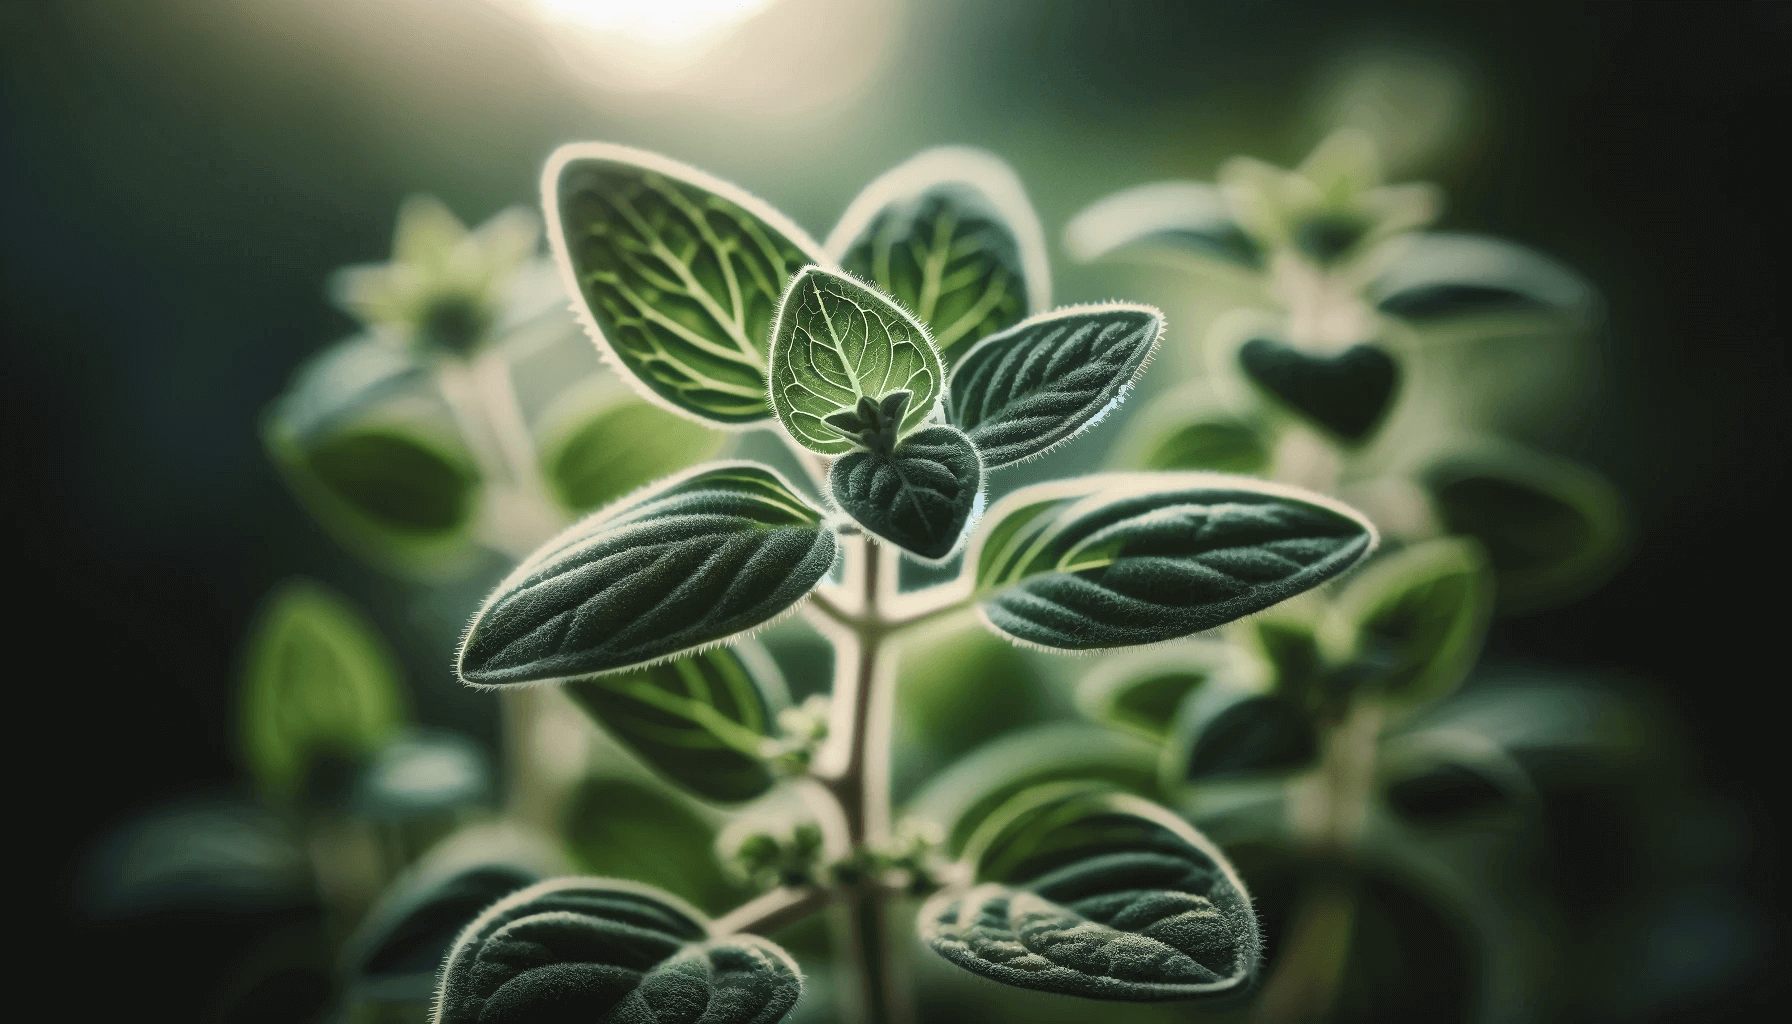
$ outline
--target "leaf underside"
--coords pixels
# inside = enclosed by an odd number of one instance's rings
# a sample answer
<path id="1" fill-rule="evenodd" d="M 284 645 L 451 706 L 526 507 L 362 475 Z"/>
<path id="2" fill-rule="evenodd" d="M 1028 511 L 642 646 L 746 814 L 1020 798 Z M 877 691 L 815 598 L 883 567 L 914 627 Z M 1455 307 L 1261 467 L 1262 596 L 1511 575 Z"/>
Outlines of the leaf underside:
<path id="1" fill-rule="evenodd" d="M 1164 322 L 1157 312 L 1142 307 L 1064 311 L 1035 318 L 975 345 L 955 368 L 950 385 L 951 419 L 968 433 L 992 469 L 1037 455 L 1072 436 L 1117 403 L 1157 343 Z"/>
<path id="2" fill-rule="evenodd" d="M 962 431 L 949 426 L 930 426 L 914 432 L 889 452 L 858 449 L 836 460 L 829 473 L 829 489 L 839 506 L 868 530 L 919 557 L 932 560 L 944 559 L 959 545 L 983 482 L 983 469 L 976 449 Z"/>
<path id="3" fill-rule="evenodd" d="M 1332 356 L 1311 355 L 1279 342 L 1260 338 L 1247 341 L 1238 352 L 1239 362 L 1253 382 L 1286 405 L 1336 435 L 1350 442 L 1363 441 L 1380 424 L 1398 389 L 1401 376 L 1399 365 L 1391 356 L 1372 344 L 1358 344 Z"/>
<path id="4" fill-rule="evenodd" d="M 536 553 L 504 581 L 473 622 L 462 651 L 459 670 L 466 681 L 482 686 L 569 678 L 640 665 L 716 642 L 770 620 L 806 595 L 832 567 L 837 541 L 822 519 L 771 470 L 748 463 L 724 463 L 671 480 L 580 522 Z"/>
<path id="5" fill-rule="evenodd" d="M 1015 493 L 990 517 L 975 558 L 980 607 L 990 625 L 1022 641 L 1060 649 L 1088 649 L 1154 643 L 1209 629 L 1268 607 L 1341 574 L 1371 551 L 1374 533 L 1367 523 L 1330 507 L 1268 490 L 1249 489 L 1247 480 L 1200 475 L 1144 474 L 1087 478 L 1068 489 L 1052 484 Z"/>

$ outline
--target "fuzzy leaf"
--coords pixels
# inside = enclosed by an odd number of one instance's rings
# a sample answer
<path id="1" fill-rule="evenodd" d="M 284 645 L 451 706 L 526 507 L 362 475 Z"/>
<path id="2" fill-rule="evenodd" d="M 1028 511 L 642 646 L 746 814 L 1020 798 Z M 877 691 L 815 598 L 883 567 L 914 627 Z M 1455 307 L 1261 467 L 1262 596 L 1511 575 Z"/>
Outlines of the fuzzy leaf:
<path id="1" fill-rule="evenodd" d="M 1468 234 L 1426 233 L 1403 239 L 1389 264 L 1369 290 L 1382 312 L 1417 322 L 1428 322 L 1461 317 L 1539 312 L 1585 320 L 1592 316 L 1598 301 L 1591 287 L 1568 269 L 1538 253 L 1504 240 Z"/>
<path id="2" fill-rule="evenodd" d="M 771 347 L 771 399 L 780 421 L 802 445 L 821 454 L 841 455 L 854 445 L 824 420 L 839 410 L 855 409 L 862 398 L 877 403 L 902 390 L 911 394 L 897 431 L 898 436 L 911 432 L 932 414 L 944 391 L 944 374 L 939 357 L 920 322 L 882 293 L 842 273 L 812 266 L 794 276 L 780 304 Z"/>
<path id="3" fill-rule="evenodd" d="M 1381 423 L 1393 401 L 1401 379 L 1400 365 L 1380 347 L 1361 343 L 1329 356 L 1309 354 L 1277 341 L 1259 338 L 1248 341 L 1238 351 L 1239 363 L 1253 383 L 1281 403 L 1347 442 L 1361 442 L 1368 438 Z"/>
<path id="4" fill-rule="evenodd" d="M 1230 644 L 1197 640 L 1108 658 L 1078 682 L 1075 695 L 1079 710 L 1094 720 L 1135 733 L 1154 741 L 1163 741 L 1171 733 L 1178 709 L 1192 692 L 1206 686 L 1234 682 L 1246 671 L 1240 652 Z"/>
<path id="5" fill-rule="evenodd" d="M 949 411 L 952 422 L 965 429 L 991 470 L 1041 454 L 1099 420 L 1120 401 L 1163 335 L 1164 319 L 1160 312 L 1145 305 L 1113 304 L 1104 306 L 1067 308 L 1038 316 L 976 344 L 962 357 L 951 378 Z"/>
<path id="6" fill-rule="evenodd" d="M 1219 779 L 1293 772 L 1311 765 L 1318 755 L 1318 737 L 1312 723 L 1297 705 L 1281 697 L 1223 685 L 1208 687 L 1190 696 L 1178 712 L 1165 764 L 1167 788 Z"/>
<path id="7" fill-rule="evenodd" d="M 1368 554 L 1377 542 L 1374 528 L 1352 510 L 1319 495 L 1241 477 L 1193 474 L 1109 474 L 1023 488 L 1003 499 L 989 512 L 968 553 L 979 609 L 990 627 L 1023 642 L 1059 649 L 1088 649 L 1155 643 L 1209 629 L 1276 604 L 1344 572 Z"/>
<path id="8" fill-rule="evenodd" d="M 949 364 L 980 339 L 1008 327 L 1049 305 L 1049 271 L 1041 226 L 1016 176 L 1001 160 L 977 150 L 949 146 L 924 152 L 873 181 L 852 203 L 828 239 L 825 250 L 847 270 L 893 296 L 927 325 L 937 348 Z"/>
<path id="9" fill-rule="evenodd" d="M 671 780 L 707 798 L 728 803 L 749 799 L 767 791 L 775 780 L 761 753 L 766 741 L 775 735 L 777 712 L 788 704 L 787 690 L 775 664 L 755 641 L 745 640 L 728 647 L 714 648 L 630 672 L 567 683 L 566 692 L 614 737 Z"/>
<path id="10" fill-rule="evenodd" d="M 792 274 L 807 264 L 828 262 L 817 244 L 785 217 L 744 191 L 658 155 L 615 145 L 585 144 L 561 147 L 548 162 L 542 184 L 549 239 L 569 292 L 578 297 L 581 317 L 601 349 L 643 395 L 675 411 L 719 426 L 747 425 L 770 418 L 764 382 L 773 321 L 779 298 Z"/>
<path id="11" fill-rule="evenodd" d="M 947 426 L 928 426 L 914 432 L 889 451 L 858 449 L 838 458 L 829 471 L 829 490 L 838 505 L 868 530 L 921 559 L 938 562 L 948 557 L 957 549 L 983 486 L 983 469 L 978 450 L 960 430 Z"/>
<path id="12" fill-rule="evenodd" d="M 1107 197 L 1086 208 L 1073 219 L 1065 231 L 1066 248 L 1078 262 L 1090 262 L 1124 249 L 1191 255 L 1203 259 L 1255 270 L 1263 266 L 1264 256 L 1260 246 L 1235 222 L 1220 191 L 1211 185 L 1191 182 L 1162 182 L 1135 187 Z"/>
<path id="13" fill-rule="evenodd" d="M 787 1014 L 801 994 L 801 979 L 793 960 L 777 945 L 749 934 L 710 939 L 703 914 L 678 899 L 646 886 L 610 879 L 582 877 L 550 880 L 516 893 L 487 909 L 459 937 L 444 966 L 432 1019 L 438 1024 L 578 1020 L 660 1024 L 774 1024 Z"/>
<path id="14" fill-rule="evenodd" d="M 835 559 L 836 540 L 821 516 L 769 468 L 746 462 L 709 463 L 630 497 L 579 522 L 537 551 L 500 584 L 474 619 L 460 653 L 458 672 L 469 685 L 492 686 L 571 678 L 639 666 L 709 645 L 764 623 L 796 604 L 828 573 Z"/>
<path id="15" fill-rule="evenodd" d="M 1323 631 L 1331 661 L 1363 665 L 1367 681 L 1385 698 L 1408 706 L 1439 698 L 1457 687 L 1477 657 L 1493 609 L 1492 575 L 1478 544 L 1460 539 L 1445 539 L 1410 547 L 1374 565 L 1353 581 L 1328 611 Z"/>
<path id="16" fill-rule="evenodd" d="M 923 907 L 918 921 L 922 939 L 941 956 L 960 967 L 1004 984 L 1059 994 L 1120 1001 L 1213 999 L 1243 994 L 1253 983 L 1261 950 L 1260 932 L 1245 886 L 1215 845 L 1178 817 L 1144 799 L 1112 792 L 1054 792 L 1050 788 L 1018 796 L 979 831 L 970 850 L 980 883 L 969 890 L 945 890 Z"/>

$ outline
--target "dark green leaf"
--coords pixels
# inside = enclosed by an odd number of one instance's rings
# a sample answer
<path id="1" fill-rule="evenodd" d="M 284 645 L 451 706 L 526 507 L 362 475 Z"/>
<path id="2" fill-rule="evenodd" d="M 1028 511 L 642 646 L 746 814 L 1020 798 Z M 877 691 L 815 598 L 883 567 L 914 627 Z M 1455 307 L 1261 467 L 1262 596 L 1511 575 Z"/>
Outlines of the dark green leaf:
<path id="1" fill-rule="evenodd" d="M 1318 735 L 1310 719 L 1296 704 L 1279 696 L 1253 692 L 1234 686 L 1209 686 L 1191 696 L 1179 710 L 1165 764 L 1167 789 L 1215 780 L 1296 772 L 1313 764 L 1318 754 Z"/>
<path id="2" fill-rule="evenodd" d="M 702 913 L 675 898 L 646 886 L 600 877 L 549 880 L 515 894 L 489 908 L 459 937 L 444 966 L 433 1019 L 439 1024 L 591 1020 L 656 1024 L 774 1024 L 787 1014 L 801 994 L 801 978 L 790 956 L 770 941 L 747 935 L 711 938 Z"/>
<path id="3" fill-rule="evenodd" d="M 727 802 L 747 800 L 768 790 L 775 779 L 765 759 L 766 742 L 776 735 L 777 712 L 789 702 L 776 665 L 756 642 L 745 640 L 633 671 L 567 683 L 565 692 L 617 739 L 671 780 L 709 799 Z"/>
<path id="4" fill-rule="evenodd" d="M 837 542 L 821 516 L 770 469 L 750 462 L 711 463 L 651 487 L 579 522 L 531 556 L 500 585 L 475 618 L 462 647 L 458 671 L 468 684 L 490 686 L 570 678 L 639 666 L 711 644 L 770 620 L 807 595 L 833 565 Z"/>
<path id="5" fill-rule="evenodd" d="M 1037 456 L 1098 421 L 1120 402 L 1160 340 L 1165 325 L 1161 312 L 1147 306 L 1115 303 L 1099 306 L 1072 307 L 1037 316 L 976 344 L 962 357 L 951 378 L 949 413 L 952 421 L 967 432 L 991 469 Z"/>
<path id="6" fill-rule="evenodd" d="M 863 399 L 878 403 L 903 390 L 910 395 L 897 431 L 898 437 L 916 430 L 937 408 L 945 387 L 942 363 L 922 324 L 883 293 L 845 274 L 812 266 L 795 275 L 781 301 L 771 346 L 770 394 L 776 414 L 793 437 L 810 450 L 831 455 L 848 452 L 855 443 L 825 421 L 840 410 L 855 410 Z"/>
<path id="7" fill-rule="evenodd" d="M 992 627 L 1023 642 L 1059 649 L 1088 649 L 1154 643 L 1199 632 L 1261 610 L 1340 575 L 1367 555 L 1377 542 L 1374 528 L 1352 510 L 1318 495 L 1240 477 L 1191 473 L 1187 474 L 1107 474 L 1025 488 L 1006 497 L 991 510 L 967 554 L 980 611 Z"/>
<path id="8" fill-rule="evenodd" d="M 584 144 L 563 147 L 550 158 L 543 177 L 543 200 L 550 242 L 569 291 L 580 299 L 580 315 L 599 346 L 645 396 L 675 411 L 719 425 L 750 424 L 769 418 L 765 374 L 777 301 L 792 274 L 807 264 L 829 262 L 816 244 L 784 216 L 740 189 L 658 155 L 616 145 Z"/>
<path id="9" fill-rule="evenodd" d="M 1371 287 L 1370 294 L 1383 312 L 1410 320 L 1425 322 L 1466 316 L 1545 313 L 1585 320 L 1593 315 L 1597 300 L 1591 288 L 1567 268 L 1533 251 L 1499 239 L 1468 234 L 1428 233 L 1404 238 L 1390 263 Z"/>
<path id="10" fill-rule="evenodd" d="M 829 490 L 837 505 L 868 530 L 917 557 L 938 563 L 956 550 L 982 492 L 983 469 L 978 450 L 960 429 L 948 426 L 928 426 L 916 431 L 897 443 L 893 451 L 856 449 L 835 461 L 828 475 Z"/>
<path id="11" fill-rule="evenodd" d="M 1401 381 L 1400 367 L 1393 357 L 1373 344 L 1358 344 L 1330 356 L 1306 353 L 1278 341 L 1258 338 L 1247 341 L 1237 353 L 1241 367 L 1257 386 L 1284 405 L 1347 442 L 1360 442 L 1368 438 L 1384 419 Z"/>
<path id="12" fill-rule="evenodd" d="M 1190 182 L 1162 182 L 1135 187 L 1100 200 L 1077 215 L 1065 231 L 1066 246 L 1074 259 L 1087 263 L 1125 248 L 1167 254 L 1190 255 L 1206 260 L 1256 269 L 1263 265 L 1264 253 L 1233 219 L 1223 196 L 1212 185 Z"/>
<path id="13" fill-rule="evenodd" d="M 586 779 L 574 797 L 566 826 L 567 842 L 575 863 L 584 873 L 627 878 L 653 885 L 686 899 L 710 914 L 720 914 L 742 901 L 743 893 L 726 879 L 714 855 L 715 829 L 671 794 L 625 779 Z"/>
<path id="14" fill-rule="evenodd" d="M 1050 787 L 1017 797 L 979 830 L 970 850 L 980 884 L 968 890 L 946 890 L 923 907 L 918 923 L 923 940 L 948 961 L 982 976 L 1013 986 L 1088 998 L 1130 1001 L 1210 999 L 1243 994 L 1253 983 L 1262 946 L 1258 926 L 1244 885 L 1218 848 L 1181 819 L 1145 799 L 1113 792 L 1068 792 Z"/>
<path id="15" fill-rule="evenodd" d="M 368 758 L 386 742 L 402 718 L 404 698 L 399 688 L 395 661 L 383 641 L 358 611 L 334 594 L 313 583 L 294 580 L 268 598 L 251 633 L 242 690 L 240 725 L 243 753 L 256 780 L 265 790 L 282 797 L 296 796 L 313 778 L 321 765 L 333 760 L 360 762 Z"/>
<path id="16" fill-rule="evenodd" d="M 949 363 L 973 343 L 1046 308 L 1049 303 L 1049 272 L 1042 229 L 1015 174 L 999 159 L 974 149 L 951 147 L 925 151 L 877 179 L 854 200 L 827 240 L 826 251 L 848 271 L 873 283 L 916 313 Z"/>
<path id="17" fill-rule="evenodd" d="M 1366 679 L 1385 698 L 1408 706 L 1441 697 L 1459 685 L 1479 653 L 1493 606 L 1492 577 L 1478 543 L 1459 539 L 1443 539 L 1410 547 L 1374 564 L 1351 583 L 1328 610 L 1324 631 L 1333 661 L 1361 666 Z"/>
<path id="18" fill-rule="evenodd" d="M 1236 646 L 1210 641 L 1190 641 L 1109 658 L 1079 681 L 1075 695 L 1080 710 L 1094 720 L 1137 733 L 1154 741 L 1163 741 L 1171 733 L 1177 709 L 1192 692 L 1203 686 L 1236 682 L 1246 670 Z"/>
<path id="19" fill-rule="evenodd" d="M 594 510 L 655 480 L 716 454 L 721 436 L 641 401 L 622 401 L 599 409 L 544 447 L 543 469 L 557 499 L 568 509 L 580 512 Z"/>
<path id="20" fill-rule="evenodd" d="M 1393 736 L 1383 742 L 1378 758 L 1378 777 L 1388 805 L 1408 822 L 1424 827 L 1448 827 L 1509 825 L 1538 810 L 1538 794 L 1529 773 L 1513 755 L 1492 738 L 1472 731 L 1444 726 Z"/>

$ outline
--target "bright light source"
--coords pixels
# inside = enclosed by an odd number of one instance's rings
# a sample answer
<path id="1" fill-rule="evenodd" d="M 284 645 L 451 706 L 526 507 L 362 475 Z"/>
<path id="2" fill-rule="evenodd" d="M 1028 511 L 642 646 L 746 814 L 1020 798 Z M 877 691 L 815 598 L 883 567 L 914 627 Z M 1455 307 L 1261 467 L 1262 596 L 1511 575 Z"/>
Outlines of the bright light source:
<path id="1" fill-rule="evenodd" d="M 557 49 L 582 73 L 613 87 L 652 90 L 674 86 L 688 75 L 714 44 L 771 4 L 772 0 L 533 0 Z"/>

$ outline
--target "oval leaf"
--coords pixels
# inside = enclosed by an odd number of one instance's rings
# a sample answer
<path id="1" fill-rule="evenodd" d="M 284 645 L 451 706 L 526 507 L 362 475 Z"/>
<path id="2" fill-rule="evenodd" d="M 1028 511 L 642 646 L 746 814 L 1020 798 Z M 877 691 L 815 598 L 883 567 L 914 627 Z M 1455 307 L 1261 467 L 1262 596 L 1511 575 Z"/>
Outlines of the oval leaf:
<path id="1" fill-rule="evenodd" d="M 1505 240 L 1469 234 L 1423 233 L 1402 240 L 1389 264 L 1370 288 L 1370 296 L 1384 313 L 1410 320 L 1427 322 L 1468 316 L 1542 312 L 1585 320 L 1592 318 L 1598 301 L 1592 288 L 1570 270 L 1540 254 Z"/>
<path id="2" fill-rule="evenodd" d="M 1073 259 L 1087 263 L 1128 247 L 1163 254 L 1191 255 L 1202 259 L 1254 269 L 1262 267 L 1265 257 L 1260 247 L 1233 219 L 1225 199 L 1215 186 L 1192 182 L 1162 182 L 1135 187 L 1104 198 L 1076 215 L 1065 230 L 1065 245 Z"/>
<path id="3" fill-rule="evenodd" d="M 563 146 L 549 159 L 542 181 L 542 199 L 553 253 L 586 328 L 605 355 L 644 396 L 674 411 L 723 427 L 752 424 L 770 417 L 765 391 L 765 370 L 776 306 L 790 276 L 807 264 L 828 262 L 817 244 L 785 217 L 745 191 L 655 154 L 607 143 Z"/>
<path id="4" fill-rule="evenodd" d="M 1039 455 L 1097 422 L 1121 401 L 1161 339 L 1165 322 L 1161 312 L 1149 306 L 1116 303 L 1060 309 L 1028 320 L 972 346 L 954 370 L 950 384 L 950 418 L 970 435 L 991 470 Z"/>
<path id="5" fill-rule="evenodd" d="M 653 486 L 577 523 L 536 552 L 502 582 L 474 619 L 459 654 L 458 671 L 468 685 L 494 686 L 592 675 L 642 665 L 716 642 L 770 620 L 806 596 L 833 566 L 837 543 L 819 511 L 808 505 L 771 469 L 749 462 L 711 463 Z"/>
<path id="6" fill-rule="evenodd" d="M 1407 706 L 1435 699 L 1455 690 L 1478 656 L 1493 608 L 1492 576 L 1477 542 L 1459 539 L 1446 539 L 1415 545 L 1372 565 L 1352 582 L 1328 610 L 1323 632 L 1332 661 L 1363 666 L 1365 682 L 1376 687 L 1384 698 Z"/>
<path id="7" fill-rule="evenodd" d="M 1369 553 L 1378 539 L 1374 528 L 1358 514 L 1333 500 L 1293 488 L 1219 474 L 1109 474 L 1024 488 L 1003 499 L 990 511 L 969 552 L 980 613 L 991 627 L 1022 642 L 1058 649 L 1088 649 L 1154 643 L 1192 634 L 1259 611 L 1344 573 Z"/>
<path id="8" fill-rule="evenodd" d="M 749 799 L 768 790 L 775 779 L 763 755 L 766 744 L 776 733 L 777 712 L 788 704 L 785 686 L 775 664 L 756 642 L 748 640 L 630 672 L 567 683 L 566 693 L 623 744 L 671 780 L 707 798 L 728 803 Z M 605 866 L 609 873 L 624 873 Z"/>
<path id="9" fill-rule="evenodd" d="M 914 312 L 927 325 L 938 349 L 949 361 L 977 341 L 1049 306 L 1050 282 L 1043 231 L 1018 179 L 1005 163 L 985 152 L 961 147 L 944 147 L 925 151 L 876 179 L 852 202 L 827 241 L 826 250 L 845 270 L 873 283 Z"/>
<path id="10" fill-rule="evenodd" d="M 1234 645 L 1211 641 L 1192 641 L 1108 658 L 1079 681 L 1075 695 L 1079 710 L 1094 720 L 1136 733 L 1154 741 L 1162 741 L 1171 734 L 1178 709 L 1192 692 L 1207 685 L 1237 683 L 1249 672 L 1241 653 Z"/>
<path id="11" fill-rule="evenodd" d="M 1164 763 L 1166 790 L 1175 791 L 1191 783 L 1295 772 L 1313 764 L 1318 756 L 1319 736 L 1305 713 L 1292 701 L 1276 696 L 1224 685 L 1208 687 L 1192 695 L 1179 710 Z"/>
<path id="12" fill-rule="evenodd" d="M 866 529 L 919 558 L 934 562 L 946 560 L 958 547 L 983 488 L 983 469 L 978 450 L 961 430 L 947 426 L 931 426 L 915 431 L 889 451 L 859 449 L 840 457 L 831 467 L 828 479 L 830 492 L 836 503 Z"/>
<path id="13" fill-rule="evenodd" d="M 915 430 L 936 409 L 944 390 L 944 375 L 939 356 L 921 323 L 881 292 L 846 275 L 812 266 L 794 276 L 779 307 L 771 351 L 771 401 L 781 422 L 800 443 L 813 451 L 836 456 L 854 447 L 841 428 L 825 422 L 833 413 L 855 409 L 863 398 L 877 403 L 902 390 L 910 393 L 897 432 L 899 436 Z"/>
<path id="14" fill-rule="evenodd" d="M 1345 441 L 1360 442 L 1368 438 L 1384 419 L 1401 381 L 1401 369 L 1392 356 L 1373 344 L 1358 344 L 1332 355 L 1310 354 L 1278 341 L 1258 337 L 1246 342 L 1238 351 L 1239 363 L 1254 384 L 1285 406 Z"/>
<path id="15" fill-rule="evenodd" d="M 923 940 L 946 960 L 982 976 L 1013 986 L 1088 998 L 1129 1001 L 1209 999 L 1239 995 L 1252 986 L 1261 952 L 1261 936 L 1245 886 L 1217 847 L 1181 819 L 1150 802 L 1124 793 L 1022 794 L 979 834 L 974 851 L 979 884 L 967 891 L 945 890 L 923 907 L 918 922 Z"/>
<path id="16" fill-rule="evenodd" d="M 487 909 L 460 935 L 444 966 L 432 1019 L 437 1024 L 580 1019 L 653 1022 L 664 1024 L 772 1024 L 783 1019 L 801 994 L 801 979 L 793 960 L 774 943 L 746 934 L 711 940 L 702 914 L 676 898 L 652 888 L 612 879 L 583 877 L 550 880 L 518 892 Z"/>

